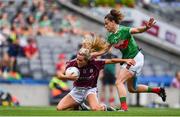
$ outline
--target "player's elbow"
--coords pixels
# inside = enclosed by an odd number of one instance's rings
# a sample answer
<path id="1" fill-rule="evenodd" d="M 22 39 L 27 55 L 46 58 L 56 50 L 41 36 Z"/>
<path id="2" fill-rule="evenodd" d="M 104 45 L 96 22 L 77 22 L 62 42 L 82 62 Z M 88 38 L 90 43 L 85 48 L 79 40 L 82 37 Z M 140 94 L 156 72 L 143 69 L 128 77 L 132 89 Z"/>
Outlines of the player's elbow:
<path id="1" fill-rule="evenodd" d="M 124 81 L 119 78 L 119 79 L 116 80 L 115 85 L 117 86 L 124 85 Z"/>

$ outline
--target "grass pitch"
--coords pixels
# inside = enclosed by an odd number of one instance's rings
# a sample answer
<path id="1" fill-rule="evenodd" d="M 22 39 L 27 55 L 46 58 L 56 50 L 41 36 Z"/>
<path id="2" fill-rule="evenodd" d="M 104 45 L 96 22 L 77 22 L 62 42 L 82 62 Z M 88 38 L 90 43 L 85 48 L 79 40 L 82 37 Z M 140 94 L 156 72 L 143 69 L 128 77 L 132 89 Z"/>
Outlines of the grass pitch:
<path id="1" fill-rule="evenodd" d="M 140 108 L 134 107 L 130 107 L 128 112 L 105 112 L 97 111 L 99 112 L 85 111 L 56 111 L 56 108 L 54 107 L 0 107 L 0 116 L 49 116 L 47 117 L 54 116 L 180 116 L 180 109 L 161 108 L 146 108 L 138 107 Z"/>

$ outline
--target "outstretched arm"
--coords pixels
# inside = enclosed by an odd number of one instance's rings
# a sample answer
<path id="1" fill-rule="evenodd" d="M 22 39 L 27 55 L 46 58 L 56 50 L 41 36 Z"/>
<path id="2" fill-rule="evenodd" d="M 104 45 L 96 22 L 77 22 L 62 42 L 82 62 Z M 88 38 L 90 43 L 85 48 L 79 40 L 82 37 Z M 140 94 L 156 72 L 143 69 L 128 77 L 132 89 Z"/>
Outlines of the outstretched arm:
<path id="1" fill-rule="evenodd" d="M 109 45 L 108 48 L 107 48 L 104 50 L 96 52 L 92 52 L 91 55 L 92 59 L 94 57 L 100 56 L 104 54 L 109 51 L 112 46 L 113 45 Z"/>
<path id="2" fill-rule="evenodd" d="M 152 27 L 156 22 L 154 18 L 150 18 L 150 20 L 149 21 L 145 23 L 145 26 L 141 26 L 136 28 L 131 28 L 130 31 L 131 34 L 141 33 L 146 31 Z"/>
<path id="3" fill-rule="evenodd" d="M 131 65 L 135 65 L 135 63 L 134 59 L 123 59 L 117 58 L 113 58 L 111 59 L 105 59 L 105 64 L 110 64 L 121 63 L 125 63 L 131 66 Z"/>

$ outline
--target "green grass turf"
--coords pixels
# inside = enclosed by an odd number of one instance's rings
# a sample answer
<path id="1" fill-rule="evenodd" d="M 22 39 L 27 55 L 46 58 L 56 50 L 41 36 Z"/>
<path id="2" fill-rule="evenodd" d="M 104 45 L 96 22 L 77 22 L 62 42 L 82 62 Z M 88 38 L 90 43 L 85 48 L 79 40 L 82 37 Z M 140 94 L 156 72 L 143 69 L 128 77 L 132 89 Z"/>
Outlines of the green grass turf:
<path id="1" fill-rule="evenodd" d="M 146 108 L 138 107 L 140 108 L 134 107 L 130 107 L 128 112 L 105 112 L 97 111 L 99 112 L 85 111 L 64 111 L 58 112 L 55 107 L 0 107 L 0 116 L 49 116 L 47 117 L 52 116 L 180 116 L 180 109 L 161 108 L 154 109 L 152 108 Z"/>

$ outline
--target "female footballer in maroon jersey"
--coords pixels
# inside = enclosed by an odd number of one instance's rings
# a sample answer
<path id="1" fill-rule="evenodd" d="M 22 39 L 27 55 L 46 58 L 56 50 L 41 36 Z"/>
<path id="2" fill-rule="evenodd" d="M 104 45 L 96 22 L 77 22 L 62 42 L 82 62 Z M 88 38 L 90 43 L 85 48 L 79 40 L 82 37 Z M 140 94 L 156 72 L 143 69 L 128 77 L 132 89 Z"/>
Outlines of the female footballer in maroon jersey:
<path id="1" fill-rule="evenodd" d="M 129 65 L 135 65 L 135 61 L 132 59 L 119 59 L 115 58 L 111 59 L 91 59 L 90 56 L 91 51 L 89 49 L 81 48 L 78 53 L 77 56 L 77 58 L 67 63 L 66 69 L 69 67 L 76 67 L 79 69 L 80 73 L 80 75 L 78 79 L 77 76 L 73 76 L 73 74 L 69 76 L 66 75 L 62 72 L 59 76 L 60 79 L 73 80 L 74 82 L 73 87 L 74 85 L 74 87 L 69 94 L 68 94 L 61 100 L 57 106 L 57 110 L 61 111 L 62 110 L 66 110 L 66 109 L 74 107 L 80 104 L 85 100 L 89 103 L 90 109 L 94 111 L 104 111 L 106 110 L 106 106 L 102 104 L 100 104 L 97 98 L 97 81 L 99 73 L 100 70 L 103 69 L 104 65 L 106 64 L 121 63 L 125 63 Z"/>

